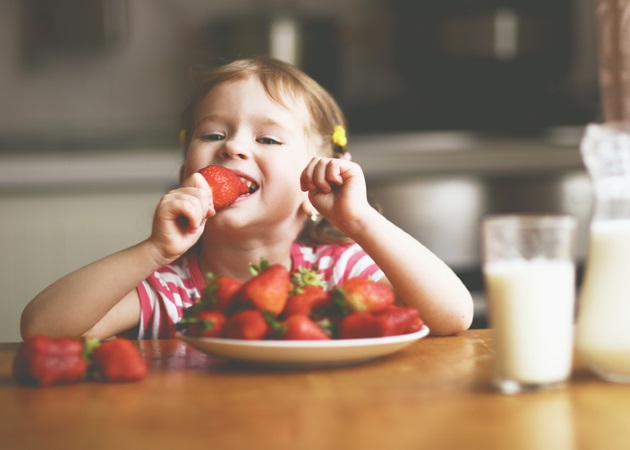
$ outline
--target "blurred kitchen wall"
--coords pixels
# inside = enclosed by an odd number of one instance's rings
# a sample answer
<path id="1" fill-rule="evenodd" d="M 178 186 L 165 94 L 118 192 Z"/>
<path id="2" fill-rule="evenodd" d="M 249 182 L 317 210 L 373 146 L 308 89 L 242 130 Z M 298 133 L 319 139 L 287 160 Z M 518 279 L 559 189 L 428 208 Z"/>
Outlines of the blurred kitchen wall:
<path id="1" fill-rule="evenodd" d="M 383 2 L 374 0 L 261 1 L 241 0 L 214 2 L 195 0 L 6 0 L 0 3 L 0 67 L 0 151 L 59 148 L 80 150 L 97 147 L 119 148 L 176 144 L 178 118 L 188 96 L 187 72 L 191 64 L 217 64 L 227 58 L 242 56 L 244 52 L 258 53 L 270 49 L 269 37 L 271 25 L 281 34 L 277 17 L 296 17 L 307 31 L 297 36 L 307 56 L 299 61 L 316 73 L 328 73 L 327 87 L 336 88 L 344 83 L 348 98 L 358 95 L 354 90 L 371 93 L 378 83 L 383 87 L 376 91 L 385 97 L 395 83 L 389 80 L 386 39 L 379 18 L 386 9 Z M 349 68 L 342 70 L 342 62 L 333 52 L 342 52 Z M 328 42 L 327 50 L 320 50 L 324 37 Z M 261 44 L 252 48 L 252 42 Z"/>
<path id="2" fill-rule="evenodd" d="M 285 57 L 296 46 L 294 61 L 334 93 L 350 117 L 354 132 L 391 132 L 442 129 L 475 129 L 484 131 L 537 132 L 545 127 L 581 123 L 597 116 L 598 98 L 592 0 L 515 1 L 453 0 L 446 2 L 403 0 L 235 0 L 228 2 L 189 0 L 3 0 L 0 4 L 0 152 L 21 149 L 151 146 L 176 144 L 177 119 L 187 97 L 187 67 L 197 63 L 216 64 L 223 59 L 273 51 L 273 37 L 285 34 L 287 44 L 274 50 Z"/>

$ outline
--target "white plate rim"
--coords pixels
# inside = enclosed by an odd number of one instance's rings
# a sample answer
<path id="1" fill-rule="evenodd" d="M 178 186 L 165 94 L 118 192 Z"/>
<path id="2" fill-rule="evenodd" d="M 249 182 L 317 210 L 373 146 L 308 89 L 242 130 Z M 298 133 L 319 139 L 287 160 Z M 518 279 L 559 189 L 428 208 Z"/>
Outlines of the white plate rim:
<path id="1" fill-rule="evenodd" d="M 416 332 L 391 336 L 372 338 L 346 339 L 314 340 L 255 340 L 216 338 L 192 337 L 181 334 L 177 337 L 186 340 L 197 341 L 220 344 L 231 345 L 242 347 L 275 348 L 333 348 L 344 347 L 342 348 L 383 345 L 408 342 L 419 339 L 428 335 L 429 331 L 427 326 L 423 324 L 423 328 Z"/>
<path id="2" fill-rule="evenodd" d="M 249 363 L 256 365 L 296 367 L 337 366 L 357 363 L 370 360 L 396 352 L 429 334 L 429 329 L 425 324 L 422 329 L 416 332 L 399 335 L 376 338 L 346 339 L 307 341 L 293 340 L 289 341 L 275 340 L 248 340 L 217 338 L 197 338 L 178 334 L 178 338 L 195 348 L 205 353 L 228 361 Z M 263 351 L 262 355 L 254 352 Z"/>

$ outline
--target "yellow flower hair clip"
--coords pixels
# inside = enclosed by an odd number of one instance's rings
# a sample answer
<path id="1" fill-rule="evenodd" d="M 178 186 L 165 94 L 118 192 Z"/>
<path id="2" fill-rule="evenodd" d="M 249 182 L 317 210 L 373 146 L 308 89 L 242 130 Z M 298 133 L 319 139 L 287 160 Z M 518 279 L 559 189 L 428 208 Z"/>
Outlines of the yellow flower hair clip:
<path id="1" fill-rule="evenodd" d="M 347 142 L 346 132 L 343 126 L 337 125 L 334 129 L 331 140 L 336 146 L 341 148 L 342 150 L 346 148 Z"/>
<path id="2" fill-rule="evenodd" d="M 180 130 L 179 135 L 179 140 L 181 145 L 184 146 L 186 145 L 187 134 L 187 130 L 183 128 L 183 129 Z"/>

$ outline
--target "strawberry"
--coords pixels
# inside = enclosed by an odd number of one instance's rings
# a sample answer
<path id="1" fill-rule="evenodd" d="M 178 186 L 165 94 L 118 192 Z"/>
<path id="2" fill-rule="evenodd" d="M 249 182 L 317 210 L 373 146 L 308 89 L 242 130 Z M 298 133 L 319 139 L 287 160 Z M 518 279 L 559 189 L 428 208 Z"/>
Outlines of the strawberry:
<path id="1" fill-rule="evenodd" d="M 308 316 L 314 313 L 320 316 L 328 305 L 330 298 L 326 289 L 326 284 L 322 279 L 322 275 L 317 272 L 317 266 L 311 269 L 301 268 L 297 271 L 291 273 L 291 282 L 293 287 L 282 314 L 284 318 L 296 314 L 303 314 Z"/>
<path id="2" fill-rule="evenodd" d="M 235 313 L 227 319 L 224 329 L 223 337 L 233 339 L 259 340 L 265 338 L 270 331 L 270 327 L 262 311 L 254 309 L 247 309 Z"/>
<path id="3" fill-rule="evenodd" d="M 147 371 L 147 367 L 145 362 L 132 342 L 123 338 L 116 338 L 102 343 L 93 350 L 92 357 L 93 366 L 96 373 L 101 376 L 104 381 L 115 382 L 135 381 L 143 379 L 146 375 Z"/>
<path id="4" fill-rule="evenodd" d="M 299 292 L 301 288 L 308 286 L 319 286 L 325 289 L 327 284 L 322 279 L 323 275 L 318 272 L 317 266 L 312 267 L 314 268 L 308 269 L 302 267 L 295 271 L 291 274 L 291 281 L 296 291 Z"/>
<path id="5" fill-rule="evenodd" d="M 260 266 L 249 265 L 254 276 L 244 283 L 238 295 L 241 301 L 247 306 L 252 306 L 262 311 L 267 311 L 275 316 L 279 315 L 285 307 L 291 288 L 290 273 L 285 267 L 279 264 L 269 265 L 267 261 L 262 259 Z"/>
<path id="6" fill-rule="evenodd" d="M 175 330 L 182 331 L 189 336 L 204 337 L 218 337 L 222 329 L 225 322 L 225 316 L 232 307 L 234 297 L 242 285 L 239 281 L 227 276 L 216 277 L 212 274 L 208 274 L 208 284 L 202 295 L 202 298 L 197 302 L 183 310 L 182 319 L 175 324 Z M 207 314 L 212 311 L 217 314 Z"/>
<path id="7" fill-rule="evenodd" d="M 419 330 L 423 327 L 423 322 L 420 317 L 418 310 L 412 307 L 401 307 L 392 305 L 383 311 L 376 313 L 371 313 L 366 311 L 350 313 L 341 320 L 339 327 L 339 337 L 343 339 L 356 338 L 367 338 L 391 336 L 411 333 Z"/>
<path id="8" fill-rule="evenodd" d="M 422 328 L 423 322 L 419 315 L 419 311 L 415 308 L 411 307 L 405 307 L 391 306 L 385 310 L 375 314 L 378 325 L 379 333 L 379 337 L 406 334 L 418 331 Z"/>
<path id="9" fill-rule="evenodd" d="M 204 168 L 199 171 L 207 181 L 212 191 L 214 206 L 216 210 L 224 209 L 230 205 L 240 196 L 248 193 L 250 189 L 232 170 L 222 166 L 211 165 Z"/>
<path id="10" fill-rule="evenodd" d="M 84 353 L 84 344 L 77 339 L 63 338 L 56 339 L 41 335 L 37 335 L 27 339 L 19 348 L 14 360 L 13 371 L 14 378 L 21 382 L 47 386 L 58 384 L 76 383 L 82 380 L 87 373 L 88 365 Z"/>
<path id="11" fill-rule="evenodd" d="M 211 274 L 208 277 L 209 281 L 207 286 L 203 293 L 199 308 L 206 310 L 217 310 L 225 313 L 232 307 L 232 301 L 242 286 L 241 282 L 228 276 L 222 276 L 216 277 Z"/>
<path id="12" fill-rule="evenodd" d="M 226 317 L 222 312 L 212 310 L 210 311 L 200 311 L 196 313 L 194 317 L 183 319 L 179 322 L 186 322 L 186 334 L 195 337 L 221 337 L 226 321 Z"/>
<path id="13" fill-rule="evenodd" d="M 338 333 L 340 339 L 348 339 L 369 338 L 378 337 L 380 332 L 376 316 L 369 312 L 364 311 L 360 312 L 354 312 L 347 315 L 340 321 Z"/>
<path id="14" fill-rule="evenodd" d="M 394 303 L 395 295 L 393 291 L 388 285 L 365 278 L 355 277 L 346 280 L 339 285 L 335 290 L 333 294 L 333 302 L 352 312 L 360 312 L 364 311 L 371 312 L 378 312 L 385 309 Z"/>
<path id="15" fill-rule="evenodd" d="M 308 316 L 320 310 L 322 310 L 329 305 L 329 296 L 326 290 L 320 286 L 308 285 L 293 294 L 289 297 L 283 310 L 282 315 L 286 317 L 299 314 Z"/>
<path id="16" fill-rule="evenodd" d="M 326 340 L 330 338 L 326 332 L 312 320 L 308 316 L 299 314 L 291 316 L 283 322 L 281 324 L 283 330 L 281 336 L 282 339 L 287 340 Z"/>
<path id="17" fill-rule="evenodd" d="M 219 305 L 228 305 L 234 296 L 239 290 L 243 284 L 241 282 L 235 279 L 228 276 L 220 276 L 214 280 L 214 284 L 218 285 L 215 294 L 219 301 Z"/>

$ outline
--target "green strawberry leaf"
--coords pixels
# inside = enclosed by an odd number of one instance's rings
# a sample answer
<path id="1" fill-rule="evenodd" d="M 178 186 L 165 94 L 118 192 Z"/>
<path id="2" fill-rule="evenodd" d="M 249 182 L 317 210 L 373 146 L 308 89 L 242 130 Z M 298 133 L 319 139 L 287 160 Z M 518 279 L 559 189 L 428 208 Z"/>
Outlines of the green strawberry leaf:
<path id="1" fill-rule="evenodd" d="M 304 287 L 311 285 L 315 286 L 319 286 L 326 289 L 326 283 L 322 279 L 323 275 L 317 272 L 317 266 L 314 266 L 311 270 L 303 267 L 299 268 L 298 271 L 292 272 L 291 277 L 291 282 L 294 287 L 292 293 L 302 293 Z"/>
<path id="2" fill-rule="evenodd" d="M 338 308 L 342 315 L 348 315 L 351 311 L 348 306 L 345 299 L 347 294 L 344 289 L 340 287 L 336 287 L 333 291 L 331 297 L 331 302 L 334 306 Z"/>
<path id="3" fill-rule="evenodd" d="M 270 266 L 268 261 L 264 258 L 261 258 L 259 265 L 255 265 L 254 263 L 250 263 L 249 266 L 249 270 L 252 275 L 252 276 L 256 276 L 263 272 L 265 270 Z"/>

